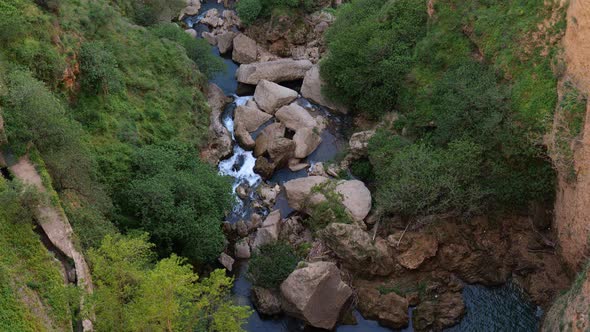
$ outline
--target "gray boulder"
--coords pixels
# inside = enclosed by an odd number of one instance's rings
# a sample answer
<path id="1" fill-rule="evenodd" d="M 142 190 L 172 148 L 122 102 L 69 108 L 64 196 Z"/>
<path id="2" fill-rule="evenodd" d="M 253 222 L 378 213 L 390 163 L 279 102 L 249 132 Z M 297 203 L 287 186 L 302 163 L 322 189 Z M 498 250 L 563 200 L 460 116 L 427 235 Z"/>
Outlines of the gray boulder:
<path id="1" fill-rule="evenodd" d="M 238 82 L 254 85 L 258 84 L 262 80 L 266 80 L 274 82 L 292 81 L 302 79 L 307 71 L 314 65 L 308 60 L 281 59 L 272 61 L 247 64 L 241 65 L 236 72 Z"/>
<path id="2" fill-rule="evenodd" d="M 257 59 L 257 45 L 255 41 L 247 36 L 243 34 L 238 34 L 233 40 L 233 48 L 232 59 L 237 62 L 241 64 L 247 64 L 255 62 Z"/>
<path id="3" fill-rule="evenodd" d="M 312 153 L 320 144 L 322 140 L 317 128 L 311 128 L 308 127 L 297 130 L 293 138 L 296 145 L 295 154 L 295 158 L 303 159 Z"/>
<path id="4" fill-rule="evenodd" d="M 296 103 L 292 103 L 282 107 L 275 113 L 276 118 L 288 128 L 292 130 L 297 131 L 302 128 L 313 128 L 319 126 L 315 119 L 311 116 L 307 110 L 300 106 Z"/>
<path id="5" fill-rule="evenodd" d="M 251 249 L 255 249 L 265 244 L 273 243 L 277 241 L 279 237 L 280 231 L 281 214 L 279 210 L 275 210 L 268 215 L 260 228 L 258 228 L 254 242 Z"/>
<path id="6" fill-rule="evenodd" d="M 270 114 L 274 114 L 278 108 L 279 108 L 290 103 L 296 99 L 298 95 L 296 91 L 266 80 L 261 80 L 258 84 L 255 91 L 254 98 L 262 110 Z"/>
<path id="7" fill-rule="evenodd" d="M 235 37 L 235 33 L 230 31 L 228 32 L 224 32 L 217 35 L 216 36 L 217 45 L 221 54 L 224 54 L 232 50 L 233 46 L 233 41 Z"/>
<path id="8" fill-rule="evenodd" d="M 336 111 L 346 114 L 348 111 L 348 109 L 342 105 L 331 101 L 324 96 L 322 92 L 322 88 L 325 84 L 320 76 L 319 66 L 315 64 L 310 70 L 306 72 L 301 89 L 302 96 L 315 102 L 316 103 L 329 108 Z"/>

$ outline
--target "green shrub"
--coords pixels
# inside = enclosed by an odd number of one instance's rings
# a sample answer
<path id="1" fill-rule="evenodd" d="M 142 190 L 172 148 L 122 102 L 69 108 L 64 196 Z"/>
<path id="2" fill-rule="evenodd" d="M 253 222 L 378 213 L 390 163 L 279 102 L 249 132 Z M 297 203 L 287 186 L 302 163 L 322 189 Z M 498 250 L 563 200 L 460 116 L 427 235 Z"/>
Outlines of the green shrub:
<path id="1" fill-rule="evenodd" d="M 330 224 L 335 222 L 340 223 L 352 223 L 352 219 L 351 217 L 342 203 L 343 198 L 342 195 L 335 191 L 336 182 L 326 182 L 323 184 L 318 185 L 312 189 L 312 193 L 322 194 L 326 199 L 326 200 L 311 207 L 309 218 L 304 221 L 312 231 L 316 232 L 323 229 Z M 307 203 L 305 204 L 309 206 L 311 204 Z"/>
<path id="2" fill-rule="evenodd" d="M 248 25 L 252 23 L 257 19 L 260 14 L 262 10 L 262 5 L 260 0 L 242 0 L 237 3 L 236 10 L 237 14 L 244 23 Z"/>
<path id="3" fill-rule="evenodd" d="M 261 287 L 270 288 L 277 288 L 295 269 L 299 260 L 295 252 L 290 245 L 279 242 L 278 243 L 266 244 L 259 247 L 257 252 L 255 251 L 249 262 L 248 273 L 254 284 Z"/>
<path id="4" fill-rule="evenodd" d="M 81 82 L 83 88 L 88 92 L 92 94 L 101 93 L 103 94 L 116 93 L 122 90 L 123 86 L 121 75 L 118 69 L 118 63 L 113 53 L 106 49 L 104 44 L 99 42 L 87 42 L 82 45 L 80 53 L 80 60 Z"/>
<path id="5" fill-rule="evenodd" d="M 158 146 L 147 146 L 138 150 L 133 159 L 132 177 L 126 191 L 122 193 L 128 206 L 123 207 L 137 223 L 130 222 L 124 227 L 141 228 L 150 233 L 161 254 L 165 255 L 175 252 L 199 263 L 209 262 L 217 258 L 223 247 L 224 239 L 221 227 L 221 221 L 232 202 L 230 182 L 217 174 L 213 168 L 201 162 L 197 151 L 188 145 L 171 143 Z"/>
<path id="6" fill-rule="evenodd" d="M 413 63 L 413 48 L 426 32 L 426 13 L 425 2 L 421 0 L 402 0 L 398 1 L 374 0 L 355 0 L 343 6 L 338 12 L 336 21 L 326 34 L 326 38 L 329 51 L 321 63 L 321 74 L 327 83 L 325 90 L 328 96 L 335 100 L 351 106 L 356 111 L 376 118 L 387 111 L 391 111 L 395 105 L 397 93 Z"/>

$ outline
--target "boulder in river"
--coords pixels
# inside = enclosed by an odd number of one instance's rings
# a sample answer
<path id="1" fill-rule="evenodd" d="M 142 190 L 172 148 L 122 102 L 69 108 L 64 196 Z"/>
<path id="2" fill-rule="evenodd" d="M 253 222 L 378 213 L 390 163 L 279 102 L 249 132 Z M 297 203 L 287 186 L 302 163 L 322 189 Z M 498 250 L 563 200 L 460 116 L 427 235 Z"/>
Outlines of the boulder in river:
<path id="1" fill-rule="evenodd" d="M 265 123 L 272 118 L 272 115 L 262 111 L 257 107 L 256 103 L 252 101 L 244 105 L 237 106 L 235 110 L 234 121 L 236 128 L 242 128 L 249 132 L 256 131 L 261 125 Z"/>
<path id="2" fill-rule="evenodd" d="M 266 80 L 261 80 L 258 84 L 255 91 L 254 98 L 261 109 L 269 114 L 273 114 L 281 107 L 290 103 L 296 99 L 298 95 L 296 91 Z"/>
<path id="3" fill-rule="evenodd" d="M 318 124 L 314 117 L 310 115 L 308 111 L 296 103 L 292 103 L 282 107 L 275 113 L 276 118 L 288 128 L 292 130 L 296 131 L 302 128 L 313 128 L 318 126 Z"/>
<path id="4" fill-rule="evenodd" d="M 221 264 L 229 271 L 231 272 L 233 268 L 234 260 L 233 258 L 228 255 L 224 253 L 221 253 L 220 257 L 218 259 Z"/>
<path id="5" fill-rule="evenodd" d="M 307 71 L 314 65 L 308 60 L 281 59 L 272 61 L 247 64 L 244 64 L 239 67 L 236 73 L 238 82 L 246 84 L 256 85 L 262 80 L 266 80 L 274 82 L 280 82 L 298 80 L 302 79 Z"/>
<path id="6" fill-rule="evenodd" d="M 275 139 L 285 137 L 285 126 L 280 123 L 273 123 L 264 128 L 256 138 L 256 144 L 254 152 L 254 156 L 258 157 L 268 152 L 270 146 Z"/>
<path id="7" fill-rule="evenodd" d="M 302 96 L 316 103 L 329 108 L 336 111 L 346 114 L 349 110 L 344 106 L 339 104 L 331 101 L 326 97 L 322 94 L 322 88 L 325 84 L 321 78 L 320 73 L 319 66 L 315 65 L 305 73 L 302 86 L 301 91 Z"/>
<path id="8" fill-rule="evenodd" d="M 406 298 L 398 295 L 393 290 L 387 294 L 381 294 L 377 288 L 369 287 L 361 287 L 357 289 L 358 301 L 358 308 L 362 315 L 367 319 L 371 319 L 378 320 L 380 324 L 395 329 L 401 329 L 407 327 L 409 323 L 409 316 L 408 314 L 409 304 Z"/>
<path id="9" fill-rule="evenodd" d="M 240 146 L 247 150 L 252 150 L 255 146 L 255 142 L 251 135 L 244 127 L 238 126 L 235 129 L 235 137 L 238 142 Z"/>
<path id="10" fill-rule="evenodd" d="M 202 33 L 202 36 L 210 45 L 215 46 L 217 45 L 217 37 L 213 33 L 205 31 L 205 32 Z M 195 31 L 195 38 L 196 36 L 196 31 L 193 29 L 191 30 Z"/>
<path id="11" fill-rule="evenodd" d="M 311 154 L 320 144 L 322 140 L 317 128 L 311 128 L 308 127 L 297 130 L 293 138 L 295 142 L 296 146 L 295 153 L 295 158 L 304 158 Z"/>
<path id="12" fill-rule="evenodd" d="M 239 259 L 247 259 L 251 257 L 250 247 L 248 243 L 247 239 L 242 239 L 235 243 L 235 257 Z"/>
<path id="13" fill-rule="evenodd" d="M 345 283 L 341 279 L 340 271 L 333 262 L 316 262 L 314 263 L 309 263 L 304 267 L 293 271 L 286 280 L 282 283 L 280 288 L 283 299 L 283 310 L 289 314 L 303 320 L 310 325 L 314 327 L 330 330 L 334 328 L 344 312 L 348 309 L 353 290 Z"/>
<path id="14" fill-rule="evenodd" d="M 233 48 L 232 59 L 236 62 L 243 64 L 249 64 L 255 62 L 257 59 L 257 45 L 255 41 L 247 36 L 243 34 L 238 34 L 233 40 Z"/>
<path id="15" fill-rule="evenodd" d="M 269 214 L 263 222 L 262 227 L 258 228 L 254 242 L 251 248 L 255 249 L 265 244 L 273 243 L 277 241 L 279 237 L 280 229 L 281 215 L 279 210 L 275 210 Z"/>
<path id="16" fill-rule="evenodd" d="M 258 312 L 264 315 L 270 316 L 277 315 L 282 313 L 281 304 L 278 295 L 274 292 L 268 289 L 260 287 L 252 287 L 251 292 L 251 298 L 253 303 L 255 307 Z"/>
<path id="17" fill-rule="evenodd" d="M 216 36 L 217 45 L 221 54 L 224 54 L 232 50 L 233 46 L 233 41 L 235 37 L 235 33 L 230 31 L 226 31 L 228 32 L 223 32 L 217 35 Z"/>

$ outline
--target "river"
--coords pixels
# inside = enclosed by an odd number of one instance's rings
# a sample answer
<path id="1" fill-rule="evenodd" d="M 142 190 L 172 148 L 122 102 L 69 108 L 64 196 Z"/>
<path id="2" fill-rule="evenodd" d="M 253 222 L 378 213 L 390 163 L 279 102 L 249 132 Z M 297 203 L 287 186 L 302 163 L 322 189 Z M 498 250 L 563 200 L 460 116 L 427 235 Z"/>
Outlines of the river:
<path id="1" fill-rule="evenodd" d="M 537 331 L 542 311 L 530 302 L 524 293 L 512 282 L 500 287 L 490 288 L 478 285 L 465 285 L 463 292 L 467 313 L 459 324 L 446 330 L 454 332 L 463 331 L 485 332 L 490 331 Z M 329 113 L 323 108 L 313 104 L 303 98 L 299 98 L 297 103 L 312 112 L 318 112 L 328 119 L 328 126 L 322 133 L 322 143 L 307 159 L 310 164 L 331 160 L 347 146 L 343 132 L 348 123 L 346 119 Z M 253 168 L 256 160 L 251 151 L 245 151 L 235 141 L 232 155 L 219 163 L 219 173 L 234 178 L 233 189 L 244 183 L 254 190 L 263 180 L 254 172 Z M 254 91 L 250 89 L 240 89 L 234 75 L 239 65 L 231 60 L 231 55 L 220 55 L 218 48 L 214 47 L 213 52 L 222 58 L 226 66 L 226 71 L 217 74 L 211 81 L 219 86 L 225 94 L 234 98 L 234 102 L 227 106 L 222 115 L 222 124 L 233 134 L 233 111 L 237 105 L 243 104 L 253 96 L 238 96 L 238 91 Z M 272 319 L 264 319 L 255 310 L 245 326 L 246 331 L 255 332 L 278 331 L 313 331 L 298 320 L 284 316 Z M 246 276 L 248 265 L 247 261 L 238 261 L 234 264 L 235 282 L 232 290 L 237 303 L 252 307 L 250 296 L 251 284 Z M 391 331 L 391 329 L 380 326 L 376 321 L 366 320 L 355 310 L 356 325 L 341 325 L 336 328 L 336 332 L 372 332 Z M 251 204 L 253 197 L 242 201 L 236 197 L 235 205 L 227 220 L 231 222 L 248 219 L 254 210 Z M 204 25 L 199 23 L 200 15 L 213 8 L 223 11 L 223 5 L 214 0 L 205 0 L 199 15 L 186 19 L 186 23 L 200 34 L 209 29 Z M 295 172 L 285 168 L 276 172 L 268 182 L 281 184 L 289 180 L 307 176 L 306 170 Z M 285 198 L 280 195 L 274 208 L 281 210 L 282 216 L 287 216 L 292 210 L 287 204 Z M 410 326 L 400 331 L 414 331 L 410 320 Z M 295 88 L 291 83 L 289 88 Z M 410 307 L 410 317 L 413 309 Z"/>

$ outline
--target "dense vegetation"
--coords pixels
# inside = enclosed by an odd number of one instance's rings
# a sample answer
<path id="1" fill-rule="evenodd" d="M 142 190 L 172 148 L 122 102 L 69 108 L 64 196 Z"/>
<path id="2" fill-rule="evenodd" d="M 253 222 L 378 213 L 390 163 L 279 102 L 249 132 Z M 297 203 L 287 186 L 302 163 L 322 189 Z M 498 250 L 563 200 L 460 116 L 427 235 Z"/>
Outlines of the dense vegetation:
<path id="1" fill-rule="evenodd" d="M 554 13 L 564 13 L 556 9 L 557 3 L 532 1 L 489 1 L 483 2 L 444 0 L 431 3 L 422 0 L 378 1 L 354 0 L 338 9 L 336 21 L 327 34 L 328 54 L 321 64 L 321 73 L 328 83 L 325 92 L 335 100 L 348 104 L 357 114 L 376 119 L 392 111 L 398 112 L 399 118 L 393 127 L 383 130 L 371 141 L 369 155 L 371 165 L 359 164 L 356 169 L 363 177 L 374 180 L 378 210 L 384 215 L 423 216 L 436 214 L 469 215 L 500 209 L 524 209 L 531 201 L 552 202 L 554 174 L 542 141 L 557 101 L 556 85 L 557 79 L 552 68 L 557 52 L 556 42 L 563 32 L 564 18 L 558 15 L 546 24 L 542 24 Z"/>
<path id="2" fill-rule="evenodd" d="M 269 17 L 274 11 L 283 12 L 286 10 L 302 10 L 307 12 L 311 12 L 320 8 L 322 4 L 318 4 L 317 1 L 311 0 L 240 0 L 236 6 L 236 10 L 239 16 L 244 23 L 249 24 L 253 23 L 257 19 L 263 17 Z"/>
<path id="3" fill-rule="evenodd" d="M 255 285 L 268 288 L 277 288 L 289 275 L 296 267 L 299 260 L 295 252 L 289 244 L 278 242 L 260 246 L 254 253 L 249 263 L 249 275 Z"/>
<path id="4" fill-rule="evenodd" d="M 184 5 L 184 1 L 145 0 L 141 1 L 59 1 L 8 0 L 0 2 L 0 109 L 4 121 L 7 143 L 1 147 L 13 161 L 27 153 L 42 173 L 44 185 L 50 189 L 50 199 L 56 208 L 63 208 L 75 230 L 76 240 L 90 257 L 90 264 L 96 283 L 96 295 L 91 303 L 97 311 L 97 331 L 141 331 L 165 328 L 228 331 L 238 331 L 248 312 L 231 304 L 227 296 L 233 281 L 218 271 L 199 281 L 185 258 L 199 270 L 207 271 L 206 265 L 218 256 L 223 247 L 222 216 L 229 207 L 231 186 L 210 167 L 199 161 L 198 151 L 207 132 L 209 113 L 203 94 L 208 77 L 223 69 L 221 60 L 213 56 L 206 42 L 192 38 L 177 25 L 170 22 Z M 2 249 L 20 248 L 2 255 L 2 318 L 2 330 L 44 330 L 32 316 L 15 287 L 27 282 L 26 292 L 35 291 L 40 297 L 57 329 L 71 323 L 79 304 L 74 289 L 65 286 L 53 262 L 32 231 L 32 219 L 19 193 L 27 191 L 10 182 L 17 189 L 2 190 L 1 231 Z M 23 205 L 22 211 L 10 207 Z"/>

